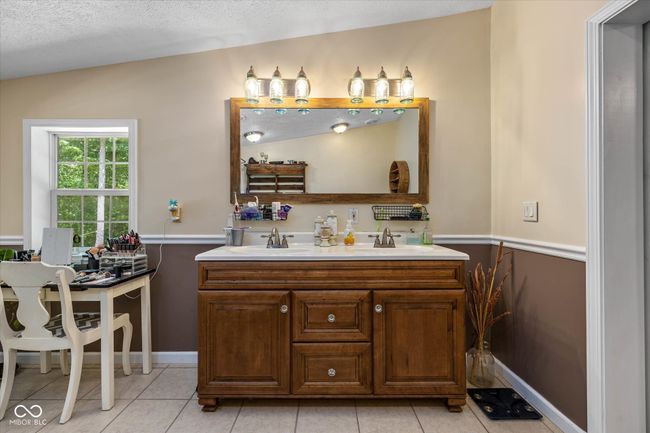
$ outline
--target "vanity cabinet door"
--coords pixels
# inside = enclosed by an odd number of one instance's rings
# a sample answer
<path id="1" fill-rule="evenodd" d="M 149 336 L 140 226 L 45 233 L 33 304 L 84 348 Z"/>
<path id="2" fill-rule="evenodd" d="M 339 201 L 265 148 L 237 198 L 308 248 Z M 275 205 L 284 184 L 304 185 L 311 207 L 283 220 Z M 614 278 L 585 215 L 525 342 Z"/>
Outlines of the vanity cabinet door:
<path id="1" fill-rule="evenodd" d="M 199 395 L 259 395 L 288 394 L 290 386 L 290 322 L 289 291 L 199 291 Z"/>
<path id="2" fill-rule="evenodd" d="M 373 296 L 374 370 L 374 388 L 376 394 L 441 395 L 465 394 L 464 330 L 464 291 L 460 290 L 377 290 Z"/>

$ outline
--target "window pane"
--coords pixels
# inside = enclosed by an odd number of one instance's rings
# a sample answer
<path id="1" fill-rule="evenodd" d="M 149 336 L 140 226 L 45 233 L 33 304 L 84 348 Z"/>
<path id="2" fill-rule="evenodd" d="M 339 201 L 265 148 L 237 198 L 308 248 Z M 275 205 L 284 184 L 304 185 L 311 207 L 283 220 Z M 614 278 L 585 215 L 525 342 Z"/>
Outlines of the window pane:
<path id="1" fill-rule="evenodd" d="M 81 220 L 81 198 L 77 196 L 57 196 L 57 221 L 77 221 Z"/>
<path id="2" fill-rule="evenodd" d="M 117 237 L 128 232 L 128 223 L 112 223 L 110 229 L 110 236 L 113 237 Z"/>
<path id="3" fill-rule="evenodd" d="M 97 208 L 98 196 L 83 196 L 83 221 L 97 221 Z"/>
<path id="4" fill-rule="evenodd" d="M 57 183 L 58 188 L 83 188 L 83 165 L 79 164 L 61 163 L 63 164 L 58 164 Z"/>
<path id="5" fill-rule="evenodd" d="M 128 138 L 124 137 L 117 137 L 115 147 L 116 145 L 116 162 L 128 162 Z"/>
<path id="6" fill-rule="evenodd" d="M 87 184 L 86 188 L 97 189 L 110 188 L 113 186 L 106 182 L 106 172 L 111 170 L 110 164 L 108 167 L 104 164 L 89 163 L 87 167 L 88 172 L 87 175 Z"/>
<path id="7" fill-rule="evenodd" d="M 113 143 L 115 139 L 114 137 L 106 137 L 105 142 L 106 161 L 109 162 L 113 161 Z"/>
<path id="8" fill-rule="evenodd" d="M 87 137 L 87 161 L 94 162 L 98 162 L 100 155 L 100 147 L 101 139 L 97 137 Z"/>
<path id="9" fill-rule="evenodd" d="M 78 247 L 82 246 L 81 241 L 81 223 L 58 223 L 58 227 L 61 228 L 72 228 L 73 230 L 73 245 L 74 247 Z"/>
<path id="10" fill-rule="evenodd" d="M 83 233 L 82 246 L 87 247 L 92 247 L 96 245 L 97 223 L 83 223 Z M 100 237 L 100 239 L 103 239 L 103 233 Z"/>
<path id="11" fill-rule="evenodd" d="M 116 164 L 115 171 L 115 189 L 128 189 L 129 184 L 128 173 L 128 165 L 124 164 Z"/>
<path id="12" fill-rule="evenodd" d="M 112 196 L 112 221 L 129 221 L 129 196 Z"/>
<path id="13" fill-rule="evenodd" d="M 83 137 L 79 138 L 75 137 L 59 137 L 57 141 L 57 155 L 58 161 L 73 161 L 82 162 L 84 154 L 84 141 Z"/>

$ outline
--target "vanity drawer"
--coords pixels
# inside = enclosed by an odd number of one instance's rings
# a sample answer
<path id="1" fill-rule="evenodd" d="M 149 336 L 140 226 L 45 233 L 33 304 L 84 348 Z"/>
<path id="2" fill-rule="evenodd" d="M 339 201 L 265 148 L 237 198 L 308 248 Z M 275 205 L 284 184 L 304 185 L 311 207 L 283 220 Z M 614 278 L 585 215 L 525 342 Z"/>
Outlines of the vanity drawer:
<path id="1" fill-rule="evenodd" d="M 330 395 L 359 394 L 370 394 L 372 390 L 372 352 L 370 343 L 349 343 L 345 344 L 329 343 L 294 343 L 292 347 L 292 394 Z"/>
<path id="2" fill-rule="evenodd" d="M 371 299 L 369 291 L 349 291 L 294 291 L 292 304 L 293 310 L 293 340 L 297 342 L 336 341 L 370 341 L 371 329 Z"/>

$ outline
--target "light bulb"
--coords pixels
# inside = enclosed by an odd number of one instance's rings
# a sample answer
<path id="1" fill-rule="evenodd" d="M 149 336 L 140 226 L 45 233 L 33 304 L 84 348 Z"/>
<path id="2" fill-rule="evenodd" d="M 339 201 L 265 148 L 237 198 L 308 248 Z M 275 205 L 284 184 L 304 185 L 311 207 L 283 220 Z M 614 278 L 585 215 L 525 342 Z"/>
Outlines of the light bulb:
<path id="1" fill-rule="evenodd" d="M 252 65 L 249 70 L 244 84 L 246 101 L 248 103 L 255 104 L 259 103 L 259 97 L 260 89 L 259 82 L 255 74 Z"/>
<path id="2" fill-rule="evenodd" d="M 348 92 L 352 103 L 360 103 L 363 101 L 364 89 L 364 84 L 361 73 L 358 66 L 357 69 L 353 76 L 349 81 L 348 88 Z"/>
<path id="3" fill-rule="evenodd" d="M 295 97 L 296 103 L 301 104 L 307 104 L 310 92 L 310 83 L 306 76 L 302 66 L 297 76 L 295 84 Z"/>
<path id="4" fill-rule="evenodd" d="M 389 93 L 389 83 L 385 72 L 382 65 L 381 70 L 375 83 L 375 103 L 380 104 L 384 104 L 388 103 Z"/>
<path id="5" fill-rule="evenodd" d="M 249 142 L 254 143 L 258 142 L 262 137 L 264 135 L 263 132 L 257 131 L 249 131 L 244 134 L 244 138 L 249 141 Z"/>
<path id="6" fill-rule="evenodd" d="M 334 125 L 331 126 L 331 128 L 335 133 L 340 134 L 344 133 L 348 128 L 349 124 L 347 123 L 341 122 L 343 123 L 338 123 Z"/>
<path id="7" fill-rule="evenodd" d="M 400 99 L 400 103 L 405 104 L 409 104 L 413 102 L 414 98 L 414 81 L 410 72 L 407 65 L 402 76 L 400 89 L 401 89 Z"/>
<path id="8" fill-rule="evenodd" d="M 274 104 L 280 104 L 283 102 L 284 88 L 284 84 L 278 67 L 276 65 L 276 69 L 272 76 L 269 87 L 269 92 L 270 102 Z"/>

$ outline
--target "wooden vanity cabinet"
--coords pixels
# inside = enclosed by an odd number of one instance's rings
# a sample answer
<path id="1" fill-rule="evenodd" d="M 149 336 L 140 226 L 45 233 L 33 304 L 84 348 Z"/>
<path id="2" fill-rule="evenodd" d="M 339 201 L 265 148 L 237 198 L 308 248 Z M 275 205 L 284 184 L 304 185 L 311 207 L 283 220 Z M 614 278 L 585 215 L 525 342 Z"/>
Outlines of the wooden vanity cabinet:
<path id="1" fill-rule="evenodd" d="M 207 410 L 215 410 L 219 398 L 238 397 L 304 398 L 308 397 L 337 398 L 379 398 L 384 397 L 445 398 L 451 411 L 460 411 L 465 402 L 465 371 L 463 261 L 269 262 L 199 262 L 198 324 L 199 344 L 198 388 L 199 402 Z"/>

